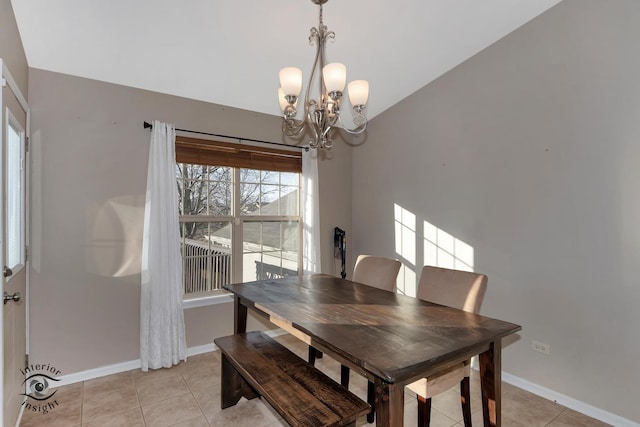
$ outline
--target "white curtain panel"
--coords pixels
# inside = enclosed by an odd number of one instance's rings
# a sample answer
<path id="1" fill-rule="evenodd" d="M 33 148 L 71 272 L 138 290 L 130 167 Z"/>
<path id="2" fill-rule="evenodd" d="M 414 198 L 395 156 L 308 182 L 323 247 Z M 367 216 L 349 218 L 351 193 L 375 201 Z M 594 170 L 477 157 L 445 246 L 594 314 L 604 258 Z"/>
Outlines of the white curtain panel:
<path id="1" fill-rule="evenodd" d="M 321 273 L 321 262 L 320 239 L 319 232 L 320 228 L 319 217 L 319 200 L 318 165 L 317 150 L 313 150 L 309 149 L 302 152 L 302 168 L 303 224 L 303 270 L 305 274 L 316 273 Z"/>
<path id="2" fill-rule="evenodd" d="M 178 200 L 175 171 L 175 130 L 173 125 L 154 121 L 151 137 L 147 181 L 143 242 L 141 293 L 141 344 L 140 349 L 142 370 L 168 368 L 182 360 L 186 360 L 186 346 L 183 309 L 182 266 L 178 217 Z"/>

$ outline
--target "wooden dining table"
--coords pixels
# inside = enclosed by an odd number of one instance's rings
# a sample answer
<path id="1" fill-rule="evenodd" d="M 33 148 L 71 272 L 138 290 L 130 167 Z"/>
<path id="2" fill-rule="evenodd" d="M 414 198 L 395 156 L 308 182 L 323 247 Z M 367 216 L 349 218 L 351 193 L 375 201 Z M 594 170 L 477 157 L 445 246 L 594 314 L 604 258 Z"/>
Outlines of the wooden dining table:
<path id="1" fill-rule="evenodd" d="M 481 381 L 484 426 L 501 426 L 501 338 L 521 330 L 519 325 L 428 302 L 328 275 L 307 275 L 234 284 L 223 286 L 234 295 L 234 333 L 246 332 L 248 308 L 265 318 L 273 324 L 328 355 L 375 384 L 376 426 L 403 426 L 404 400 L 404 386 L 419 379 L 478 355 Z"/>

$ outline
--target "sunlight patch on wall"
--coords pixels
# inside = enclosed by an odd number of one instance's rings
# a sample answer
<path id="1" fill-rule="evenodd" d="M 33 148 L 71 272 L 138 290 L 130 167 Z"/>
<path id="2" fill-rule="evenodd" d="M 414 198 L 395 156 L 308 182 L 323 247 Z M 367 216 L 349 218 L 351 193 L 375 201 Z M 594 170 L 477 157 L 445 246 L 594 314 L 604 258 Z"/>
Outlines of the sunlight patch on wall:
<path id="1" fill-rule="evenodd" d="M 145 195 L 136 196 L 122 196 L 109 199 L 102 203 L 95 203 L 88 205 L 86 209 L 87 227 L 86 262 L 87 270 L 91 273 L 106 277 L 125 277 L 140 274 L 141 270 L 142 240 L 144 221 Z"/>
<path id="2" fill-rule="evenodd" d="M 423 224 L 424 236 L 424 265 L 427 265 L 440 267 L 468 271 L 473 271 L 474 267 L 474 251 L 473 247 L 442 230 L 425 220 Z"/>
<path id="3" fill-rule="evenodd" d="M 416 296 L 416 247 L 417 243 L 416 234 L 416 215 L 395 203 L 394 206 L 395 244 L 395 251 L 402 264 L 396 283 L 398 293 L 414 297 Z"/>

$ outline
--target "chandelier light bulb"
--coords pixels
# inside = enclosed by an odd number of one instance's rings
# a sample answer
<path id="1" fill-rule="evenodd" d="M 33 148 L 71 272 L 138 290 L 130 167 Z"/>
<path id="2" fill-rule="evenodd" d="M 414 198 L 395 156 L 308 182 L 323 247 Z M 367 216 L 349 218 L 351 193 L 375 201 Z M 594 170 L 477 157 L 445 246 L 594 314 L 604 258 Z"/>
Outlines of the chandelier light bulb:
<path id="1" fill-rule="evenodd" d="M 290 95 L 298 97 L 301 91 L 302 85 L 302 70 L 296 67 L 284 67 L 279 73 L 280 82 L 284 95 Z"/>
<path id="2" fill-rule="evenodd" d="M 363 106 L 367 104 L 369 93 L 369 85 L 368 81 L 364 80 L 354 80 L 348 84 L 348 93 L 350 102 L 353 107 L 359 106 Z"/>
<path id="3" fill-rule="evenodd" d="M 322 70 L 322 74 L 327 92 L 343 92 L 346 82 L 346 66 L 341 63 L 330 63 L 325 66 Z"/>

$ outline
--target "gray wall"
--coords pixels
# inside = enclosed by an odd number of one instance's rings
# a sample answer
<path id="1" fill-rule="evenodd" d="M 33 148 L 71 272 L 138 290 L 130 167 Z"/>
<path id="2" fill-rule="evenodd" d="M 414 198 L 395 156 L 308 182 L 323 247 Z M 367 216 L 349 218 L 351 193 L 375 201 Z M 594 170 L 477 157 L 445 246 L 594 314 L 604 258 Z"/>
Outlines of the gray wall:
<path id="1" fill-rule="evenodd" d="M 368 143 L 353 152 L 353 204 L 354 252 L 375 252 L 395 257 L 393 204 L 402 206 L 417 216 L 415 272 L 423 267 L 423 221 L 427 221 L 474 247 L 476 270 L 490 277 L 482 313 L 523 325 L 519 338 L 505 349 L 503 367 L 508 373 L 640 423 L 640 406 L 635 403 L 640 374 L 636 367 L 640 354 L 639 323 L 640 199 L 637 195 L 640 178 L 640 54 L 640 2 L 633 0 L 566 0 L 372 120 Z M 551 344 L 550 356 L 531 351 L 531 339 Z"/>
<path id="2" fill-rule="evenodd" d="M 32 109 L 32 254 L 31 287 L 31 352 L 33 360 L 54 364 L 66 374 L 137 359 L 139 355 L 139 313 L 141 237 L 150 133 L 142 127 L 142 121 L 155 119 L 174 123 L 181 128 L 280 142 L 280 118 L 31 68 L 29 99 Z M 337 141 L 334 158 L 320 163 L 323 249 L 325 270 L 331 272 L 330 260 L 333 226 L 339 225 L 350 230 L 351 213 L 350 194 L 351 148 Z M 188 347 L 211 344 L 214 337 L 232 333 L 232 310 L 231 303 L 186 310 L 185 317 Z"/>
<path id="3" fill-rule="evenodd" d="M 0 58 L 5 62 L 21 91 L 24 96 L 27 97 L 28 81 L 28 72 L 27 61 L 18 30 L 12 6 L 10 0 L 0 0 Z"/>

